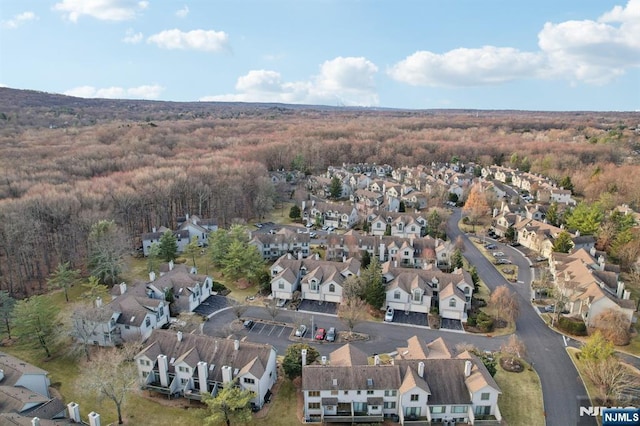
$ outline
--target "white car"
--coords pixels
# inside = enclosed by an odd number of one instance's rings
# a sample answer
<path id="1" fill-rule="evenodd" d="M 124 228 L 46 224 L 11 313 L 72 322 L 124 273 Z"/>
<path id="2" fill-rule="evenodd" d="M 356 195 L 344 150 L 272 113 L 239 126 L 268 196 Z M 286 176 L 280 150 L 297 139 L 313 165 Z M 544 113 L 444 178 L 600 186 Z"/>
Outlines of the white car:
<path id="1" fill-rule="evenodd" d="M 390 307 L 388 308 L 387 308 L 384 319 L 385 322 L 391 322 L 393 321 L 394 313 L 394 309 Z"/>
<path id="2" fill-rule="evenodd" d="M 307 330 L 307 329 L 306 325 L 302 324 L 296 329 L 295 334 L 296 337 L 303 337 L 305 334 Z"/>
<path id="3" fill-rule="evenodd" d="M 502 257 L 506 255 L 503 252 L 499 251 L 497 252 L 493 252 L 492 256 L 493 255 L 495 257 Z"/>

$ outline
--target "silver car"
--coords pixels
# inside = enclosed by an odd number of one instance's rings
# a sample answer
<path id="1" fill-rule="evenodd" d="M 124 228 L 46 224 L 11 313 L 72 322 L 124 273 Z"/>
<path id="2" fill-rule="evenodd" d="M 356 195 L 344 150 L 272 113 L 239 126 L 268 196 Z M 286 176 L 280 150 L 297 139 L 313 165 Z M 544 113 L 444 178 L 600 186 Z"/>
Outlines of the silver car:
<path id="1" fill-rule="evenodd" d="M 296 337 L 303 337 L 306 333 L 307 329 L 306 325 L 302 324 L 296 329 L 295 334 Z"/>

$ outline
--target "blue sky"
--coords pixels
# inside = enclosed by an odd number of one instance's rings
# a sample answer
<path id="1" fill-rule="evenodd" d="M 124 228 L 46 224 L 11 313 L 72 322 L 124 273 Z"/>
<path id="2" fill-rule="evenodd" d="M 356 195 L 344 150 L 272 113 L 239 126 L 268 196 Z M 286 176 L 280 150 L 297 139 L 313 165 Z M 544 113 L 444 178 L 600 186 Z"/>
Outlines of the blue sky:
<path id="1" fill-rule="evenodd" d="M 0 5 L 0 85 L 87 97 L 151 99 L 177 101 L 246 101 L 423 109 L 441 108 L 632 111 L 640 110 L 640 0 L 539 0 L 535 1 L 491 0 L 147 0 L 1 0 Z"/>

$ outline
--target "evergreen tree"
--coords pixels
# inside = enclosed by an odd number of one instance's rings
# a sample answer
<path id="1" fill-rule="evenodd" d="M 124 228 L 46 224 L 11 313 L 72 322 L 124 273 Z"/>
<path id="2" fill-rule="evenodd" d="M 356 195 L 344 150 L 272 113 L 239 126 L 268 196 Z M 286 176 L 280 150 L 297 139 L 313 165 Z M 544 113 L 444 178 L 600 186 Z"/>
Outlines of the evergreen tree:
<path id="1" fill-rule="evenodd" d="M 49 286 L 53 288 L 59 288 L 63 289 L 65 297 L 66 302 L 69 302 L 68 294 L 68 290 L 73 284 L 77 282 L 80 276 L 80 271 L 71 269 L 69 262 L 64 263 L 59 263 L 56 269 L 50 276 L 47 282 Z"/>
<path id="2" fill-rule="evenodd" d="M 463 259 L 461 251 L 458 249 L 456 249 L 451 256 L 451 268 L 453 269 L 462 268 L 463 266 Z"/>
<path id="3" fill-rule="evenodd" d="M 159 254 L 162 259 L 168 262 L 175 259 L 177 254 L 178 248 L 177 240 L 171 229 L 164 232 L 159 241 Z"/>
<path id="4" fill-rule="evenodd" d="M 12 338 L 11 332 L 12 330 L 12 320 L 13 312 L 16 302 L 16 300 L 12 297 L 11 297 L 9 292 L 3 289 L 0 293 L 0 320 L 2 323 L 3 332 L 7 335 L 8 339 Z"/>
<path id="5" fill-rule="evenodd" d="M 319 358 L 320 354 L 314 347 L 304 343 L 296 343 L 287 347 L 282 366 L 285 373 L 288 378 L 291 379 L 301 376 L 302 370 L 302 357 L 301 353 L 302 349 L 307 349 L 306 362 L 307 365 L 311 364 Z"/>
<path id="6" fill-rule="evenodd" d="M 301 212 L 300 208 L 296 205 L 294 205 L 290 208 L 289 217 L 292 219 L 299 219 L 301 216 Z"/>
<path id="7" fill-rule="evenodd" d="M 386 295 L 382 275 L 382 270 L 380 265 L 376 256 L 373 256 L 369 265 L 361 273 L 361 278 L 364 284 L 365 292 L 365 301 L 374 308 L 379 309 L 383 307 L 386 299 Z"/>
<path id="8" fill-rule="evenodd" d="M 329 192 L 331 198 L 334 199 L 339 199 L 342 195 L 342 184 L 340 180 L 337 176 L 334 176 L 331 181 L 330 183 Z"/>
<path id="9" fill-rule="evenodd" d="M 570 234 L 566 231 L 561 231 L 557 236 L 554 242 L 553 247 L 553 252 L 568 253 L 572 249 L 574 245 Z"/>
<path id="10" fill-rule="evenodd" d="M 232 421 L 236 424 L 243 425 L 247 424 L 252 420 L 252 416 L 250 402 L 256 396 L 253 391 L 230 384 L 219 391 L 215 397 L 208 393 L 203 394 L 203 401 L 207 406 L 206 413 L 202 423 L 206 426 L 222 425 L 231 426 Z"/>
<path id="11" fill-rule="evenodd" d="M 369 266 L 371 260 L 371 256 L 367 249 L 362 251 L 361 262 L 361 269 L 363 269 Z"/>
<path id="12" fill-rule="evenodd" d="M 588 204 L 584 202 L 581 202 L 573 209 L 566 219 L 566 224 L 569 229 L 579 231 L 581 235 L 594 235 L 598 230 L 604 217 L 604 213 L 598 203 Z"/>
<path id="13" fill-rule="evenodd" d="M 51 303 L 46 296 L 40 295 L 35 295 L 17 302 L 13 311 L 14 334 L 21 341 L 34 348 L 40 348 L 44 350 L 47 357 L 51 357 L 51 344 L 55 341 L 59 327 L 57 316 L 59 311 L 55 304 Z"/>

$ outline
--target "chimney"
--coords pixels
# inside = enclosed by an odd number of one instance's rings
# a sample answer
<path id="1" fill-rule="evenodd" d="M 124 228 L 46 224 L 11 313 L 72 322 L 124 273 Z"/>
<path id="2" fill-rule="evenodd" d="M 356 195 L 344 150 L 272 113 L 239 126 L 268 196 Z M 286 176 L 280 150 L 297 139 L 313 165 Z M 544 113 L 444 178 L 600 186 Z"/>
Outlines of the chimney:
<path id="1" fill-rule="evenodd" d="M 425 363 L 421 361 L 421 362 L 418 363 L 418 375 L 422 378 L 424 378 L 424 373 Z"/>
<path id="2" fill-rule="evenodd" d="M 230 383 L 233 381 L 232 372 L 232 368 L 233 367 L 229 366 L 224 365 L 226 366 L 222 366 L 222 374 L 223 384 Z"/>
<path id="3" fill-rule="evenodd" d="M 155 281 L 156 277 L 156 275 L 154 271 L 150 271 L 149 274 L 149 281 L 151 282 Z"/>
<path id="4" fill-rule="evenodd" d="M 302 260 L 303 259 L 303 255 L 302 251 L 299 251 L 298 254 L 298 260 Z"/>
<path id="5" fill-rule="evenodd" d="M 379 355 L 375 355 L 374 358 L 374 365 L 378 366 L 379 364 L 380 366 L 380 359 Z"/>
<path id="6" fill-rule="evenodd" d="M 327 356 L 322 356 L 321 359 L 321 363 L 322 365 L 326 365 L 327 363 Z"/>
<path id="7" fill-rule="evenodd" d="M 102 299 L 101 297 L 97 297 L 95 301 L 95 304 L 97 308 L 103 307 L 102 306 Z"/>
<path id="8" fill-rule="evenodd" d="M 307 349 L 302 349 L 301 352 L 301 365 L 304 367 L 306 364 L 307 353 Z"/>
<path id="9" fill-rule="evenodd" d="M 624 283 L 620 281 L 618 281 L 617 284 L 616 293 L 616 297 L 621 298 L 623 297 L 625 287 Z"/>
<path id="10" fill-rule="evenodd" d="M 69 402 L 71 403 L 67 404 L 69 419 L 73 421 L 73 422 L 80 423 L 81 421 L 79 406 L 76 402 Z"/>
<path id="11" fill-rule="evenodd" d="M 100 420 L 100 416 L 99 414 L 95 412 L 92 412 L 88 414 L 89 420 L 89 425 L 92 426 L 100 426 L 101 424 Z"/>
<path id="12" fill-rule="evenodd" d="M 622 299 L 625 300 L 629 300 L 630 298 L 630 291 L 626 290 L 624 290 L 623 293 Z"/>
<path id="13" fill-rule="evenodd" d="M 121 295 L 124 295 L 126 293 L 127 287 L 126 283 L 125 282 L 121 282 L 119 286 Z"/>
<path id="14" fill-rule="evenodd" d="M 161 354 L 157 356 L 158 366 L 158 371 L 159 373 L 161 386 L 165 387 L 169 387 L 168 372 L 168 361 L 166 355 Z"/>
<path id="15" fill-rule="evenodd" d="M 34 417 L 33 419 L 32 417 L 31 424 L 33 426 L 40 426 L 40 419 L 38 417 Z"/>
<path id="16" fill-rule="evenodd" d="M 185 215 L 185 219 L 188 223 L 190 217 L 188 213 Z"/>
<path id="17" fill-rule="evenodd" d="M 379 259 L 382 264 L 385 260 L 385 244 L 381 242 L 379 246 Z"/>
<path id="18" fill-rule="evenodd" d="M 169 271 L 172 271 L 174 267 L 174 263 L 173 260 L 170 260 L 168 264 L 169 268 Z"/>
<path id="19" fill-rule="evenodd" d="M 152 232 L 155 233 L 157 232 L 157 228 L 156 227 L 152 227 Z"/>
<path id="20" fill-rule="evenodd" d="M 183 338 L 183 334 L 182 331 L 177 331 L 177 341 L 180 342 L 181 342 Z"/>
<path id="21" fill-rule="evenodd" d="M 465 377 L 469 377 L 471 375 L 472 363 L 472 362 L 467 360 L 465 363 L 464 373 Z"/>
<path id="22" fill-rule="evenodd" d="M 208 374 L 208 369 L 207 363 L 203 361 L 199 361 L 197 365 L 199 384 L 200 389 L 199 389 L 201 394 L 208 392 L 207 384 Z"/>
<path id="23" fill-rule="evenodd" d="M 316 253 L 316 257 L 315 255 L 316 260 L 320 260 L 320 257 L 319 253 Z"/>
<path id="24" fill-rule="evenodd" d="M 240 342 L 237 338 L 235 341 L 234 339 L 234 350 L 237 351 L 238 351 L 240 346 Z"/>

